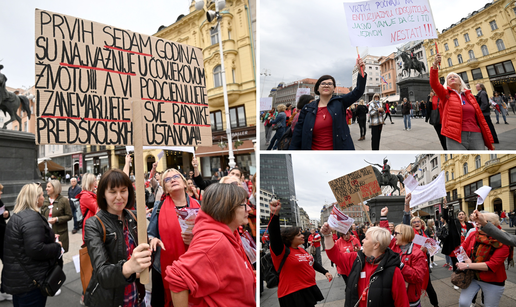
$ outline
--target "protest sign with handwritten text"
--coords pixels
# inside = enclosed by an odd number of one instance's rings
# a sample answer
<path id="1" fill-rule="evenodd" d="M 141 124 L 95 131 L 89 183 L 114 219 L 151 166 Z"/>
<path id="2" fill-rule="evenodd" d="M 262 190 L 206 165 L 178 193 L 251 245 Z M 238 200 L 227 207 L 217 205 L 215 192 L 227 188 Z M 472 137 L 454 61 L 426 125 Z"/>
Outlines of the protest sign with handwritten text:
<path id="1" fill-rule="evenodd" d="M 198 48 L 139 33 L 57 13 L 36 9 L 35 35 L 36 89 L 36 144 L 74 144 L 131 145 L 133 141 L 132 102 L 144 103 L 143 139 L 145 145 L 211 146 L 212 142 L 202 51 Z"/>
<path id="2" fill-rule="evenodd" d="M 385 46 L 398 44 L 410 41 L 437 38 L 436 28 L 428 0 L 388 0 L 374 1 L 352 2 L 348 2 L 344 3 L 347 23 L 347 28 L 352 45 L 359 46 Z"/>
<path id="3" fill-rule="evenodd" d="M 345 208 L 350 206 L 360 204 L 360 198 L 358 193 L 361 193 L 362 200 L 367 200 L 381 194 L 381 190 L 371 165 L 336 179 L 329 182 L 330 188 L 332 189 L 333 193 L 336 198 L 340 208 Z"/>

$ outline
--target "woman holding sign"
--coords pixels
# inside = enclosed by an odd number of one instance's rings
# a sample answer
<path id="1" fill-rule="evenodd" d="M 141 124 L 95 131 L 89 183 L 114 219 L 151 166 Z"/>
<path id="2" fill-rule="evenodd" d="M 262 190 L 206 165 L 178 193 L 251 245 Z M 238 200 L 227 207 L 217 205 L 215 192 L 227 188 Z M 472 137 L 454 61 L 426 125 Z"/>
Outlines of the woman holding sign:
<path id="1" fill-rule="evenodd" d="M 300 112 L 298 122 L 295 127 L 289 150 L 355 150 L 354 146 L 346 120 L 346 109 L 359 99 L 364 94 L 367 77 L 367 74 L 364 75 L 358 74 L 357 85 L 351 93 L 337 96 L 333 96 L 336 85 L 335 79 L 329 75 L 325 75 L 319 78 L 314 87 L 314 92 L 320 98 L 305 106 Z M 360 57 L 355 64 L 364 69 L 365 65 Z"/>
<path id="2" fill-rule="evenodd" d="M 183 233 L 176 211 L 184 211 L 201 207 L 199 203 L 187 193 L 187 182 L 183 175 L 178 171 L 174 169 L 168 169 L 163 174 L 161 178 L 161 185 L 164 189 L 164 193 L 159 204 L 153 208 L 147 231 L 150 241 L 150 248 L 155 254 L 152 269 L 152 289 L 151 306 L 168 306 L 172 303 L 168 284 L 164 278 L 164 274 L 166 267 L 185 253 L 192 240 L 193 235 L 191 232 L 187 233 Z"/>
<path id="3" fill-rule="evenodd" d="M 168 285 L 167 289 L 172 296 L 174 306 L 235 306 L 256 307 L 255 295 L 256 283 L 253 268 L 247 257 L 238 231 L 238 227 L 248 223 L 248 215 L 251 209 L 247 202 L 247 193 L 238 184 L 216 183 L 208 187 L 205 191 L 201 208 L 196 219 L 196 225 L 193 231 L 194 235 L 188 250 L 181 257 L 166 268 L 165 281 Z"/>
<path id="4" fill-rule="evenodd" d="M 459 270 L 472 270 L 476 273 L 468 288 L 462 290 L 459 299 L 459 306 L 464 307 L 470 306 L 473 298 L 481 288 L 484 296 L 484 302 L 485 306 L 498 306 L 505 287 L 504 288 L 507 277 L 504 263 L 506 259 L 510 263 L 513 257 L 513 249 L 489 236 L 481 230 L 473 232 L 461 245 L 466 253 L 468 257 L 464 262 L 457 263 L 456 265 Z M 496 227 L 501 229 L 500 223 L 497 215 L 493 213 L 484 213 L 485 218 Z"/>
<path id="5" fill-rule="evenodd" d="M 289 227 L 280 232 L 280 226 L 279 213 L 281 208 L 281 204 L 278 200 L 274 200 L 270 203 L 271 215 L 271 220 L 269 226 L 271 256 L 275 268 L 278 272 L 281 263 L 284 262 L 279 275 L 278 296 L 279 302 L 281 307 L 299 306 L 300 307 L 312 307 L 324 298 L 320 290 L 317 286 L 315 276 L 317 271 L 325 275 L 329 282 L 333 279 L 332 275 L 307 252 L 301 247 L 304 242 L 304 237 L 299 227 Z"/>
<path id="6" fill-rule="evenodd" d="M 476 100 L 460 76 L 453 72 L 449 73 L 445 79 L 444 86 L 439 83 L 438 66 L 441 61 L 441 55 L 437 52 L 430 74 L 430 84 L 440 101 L 439 108 L 442 126 L 441 130 L 441 134 L 446 137 L 446 145 L 448 150 L 482 150 L 486 147 L 491 150 L 494 150 L 494 141 L 488 125 Z"/>

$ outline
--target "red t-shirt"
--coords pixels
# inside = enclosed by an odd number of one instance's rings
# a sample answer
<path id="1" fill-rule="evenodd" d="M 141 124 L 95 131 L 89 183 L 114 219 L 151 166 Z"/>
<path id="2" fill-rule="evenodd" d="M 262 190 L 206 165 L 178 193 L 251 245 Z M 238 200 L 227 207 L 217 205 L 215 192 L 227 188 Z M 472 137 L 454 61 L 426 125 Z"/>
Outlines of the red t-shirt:
<path id="1" fill-rule="evenodd" d="M 312 150 L 333 150 L 333 128 L 332 124 L 333 120 L 327 108 L 328 107 L 319 107 L 316 115 L 316 119 L 314 124 L 312 138 Z"/>
<path id="2" fill-rule="evenodd" d="M 314 259 L 312 255 L 308 254 L 303 248 L 295 248 L 289 247 L 290 251 L 280 273 L 280 275 L 277 294 L 279 298 L 300 290 L 316 285 L 316 281 L 315 278 L 316 274 L 313 268 Z M 278 270 L 286 249 L 279 255 L 275 255 L 271 250 L 271 254 L 273 263 L 276 270 Z"/>
<path id="3" fill-rule="evenodd" d="M 309 243 L 310 242 L 314 240 L 320 240 L 321 238 L 320 234 L 316 233 L 315 236 L 311 234 L 308 239 Z M 316 248 L 321 246 L 321 241 L 317 241 L 319 242 L 312 242 L 314 246 L 315 248 L 316 246 Z"/>
<path id="4" fill-rule="evenodd" d="M 469 101 L 464 95 L 461 95 L 462 105 L 463 114 L 462 131 L 475 132 L 481 132 L 481 130 L 479 126 L 476 118 L 476 114 L 474 106 Z"/>
<path id="5" fill-rule="evenodd" d="M 468 231 L 467 228 L 466 224 L 462 225 L 461 223 L 461 244 L 463 243 L 466 237 L 467 231 Z"/>
<path id="6" fill-rule="evenodd" d="M 361 245 L 358 239 L 352 236 L 351 236 L 349 241 L 345 241 L 343 238 L 339 238 L 335 243 L 335 245 L 341 253 L 346 253 L 355 252 L 360 249 Z M 344 275 L 341 269 L 337 266 L 337 272 L 342 275 Z"/>

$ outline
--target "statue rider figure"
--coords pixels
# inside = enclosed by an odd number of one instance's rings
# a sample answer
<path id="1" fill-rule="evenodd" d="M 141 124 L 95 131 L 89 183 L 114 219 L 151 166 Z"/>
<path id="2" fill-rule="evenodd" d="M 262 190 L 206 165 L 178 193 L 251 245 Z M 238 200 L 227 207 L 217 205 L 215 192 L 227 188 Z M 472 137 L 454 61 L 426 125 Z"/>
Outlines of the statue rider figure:
<path id="1" fill-rule="evenodd" d="M 388 164 L 388 159 L 386 158 L 383 159 L 382 175 L 382 179 L 384 183 L 388 183 L 389 181 L 390 171 L 390 167 Z"/>

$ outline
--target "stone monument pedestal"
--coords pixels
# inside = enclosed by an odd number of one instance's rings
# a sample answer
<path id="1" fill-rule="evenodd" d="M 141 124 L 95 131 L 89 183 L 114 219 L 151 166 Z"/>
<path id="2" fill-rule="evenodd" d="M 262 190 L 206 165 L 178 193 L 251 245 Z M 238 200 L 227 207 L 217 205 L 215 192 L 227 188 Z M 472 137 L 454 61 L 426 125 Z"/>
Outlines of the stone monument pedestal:
<path id="1" fill-rule="evenodd" d="M 397 83 L 400 89 L 400 101 L 403 101 L 403 98 L 407 98 L 411 102 L 419 101 L 419 102 L 423 100 L 426 104 L 431 88 L 429 82 L 429 78 L 427 74 L 422 77 L 409 77 L 402 80 Z M 401 115 L 401 103 L 398 108 Z"/>
<path id="2" fill-rule="evenodd" d="M 405 197 L 404 195 L 402 196 L 378 196 L 367 201 L 367 205 L 369 206 L 371 222 L 374 223 L 377 221 L 380 221 L 381 213 L 381 209 L 387 206 L 389 209 L 388 218 L 389 222 L 393 222 L 395 225 L 402 223 Z"/>
<path id="3" fill-rule="evenodd" d="M 12 210 L 16 202 L 16 199 L 23 185 L 32 182 L 41 182 L 40 174 L 37 165 L 37 147 L 35 144 L 35 135 L 31 133 L 0 129 L 0 159 L 1 163 L 0 182 L 4 187 L 3 189 L 2 200 L 8 210 Z"/>

